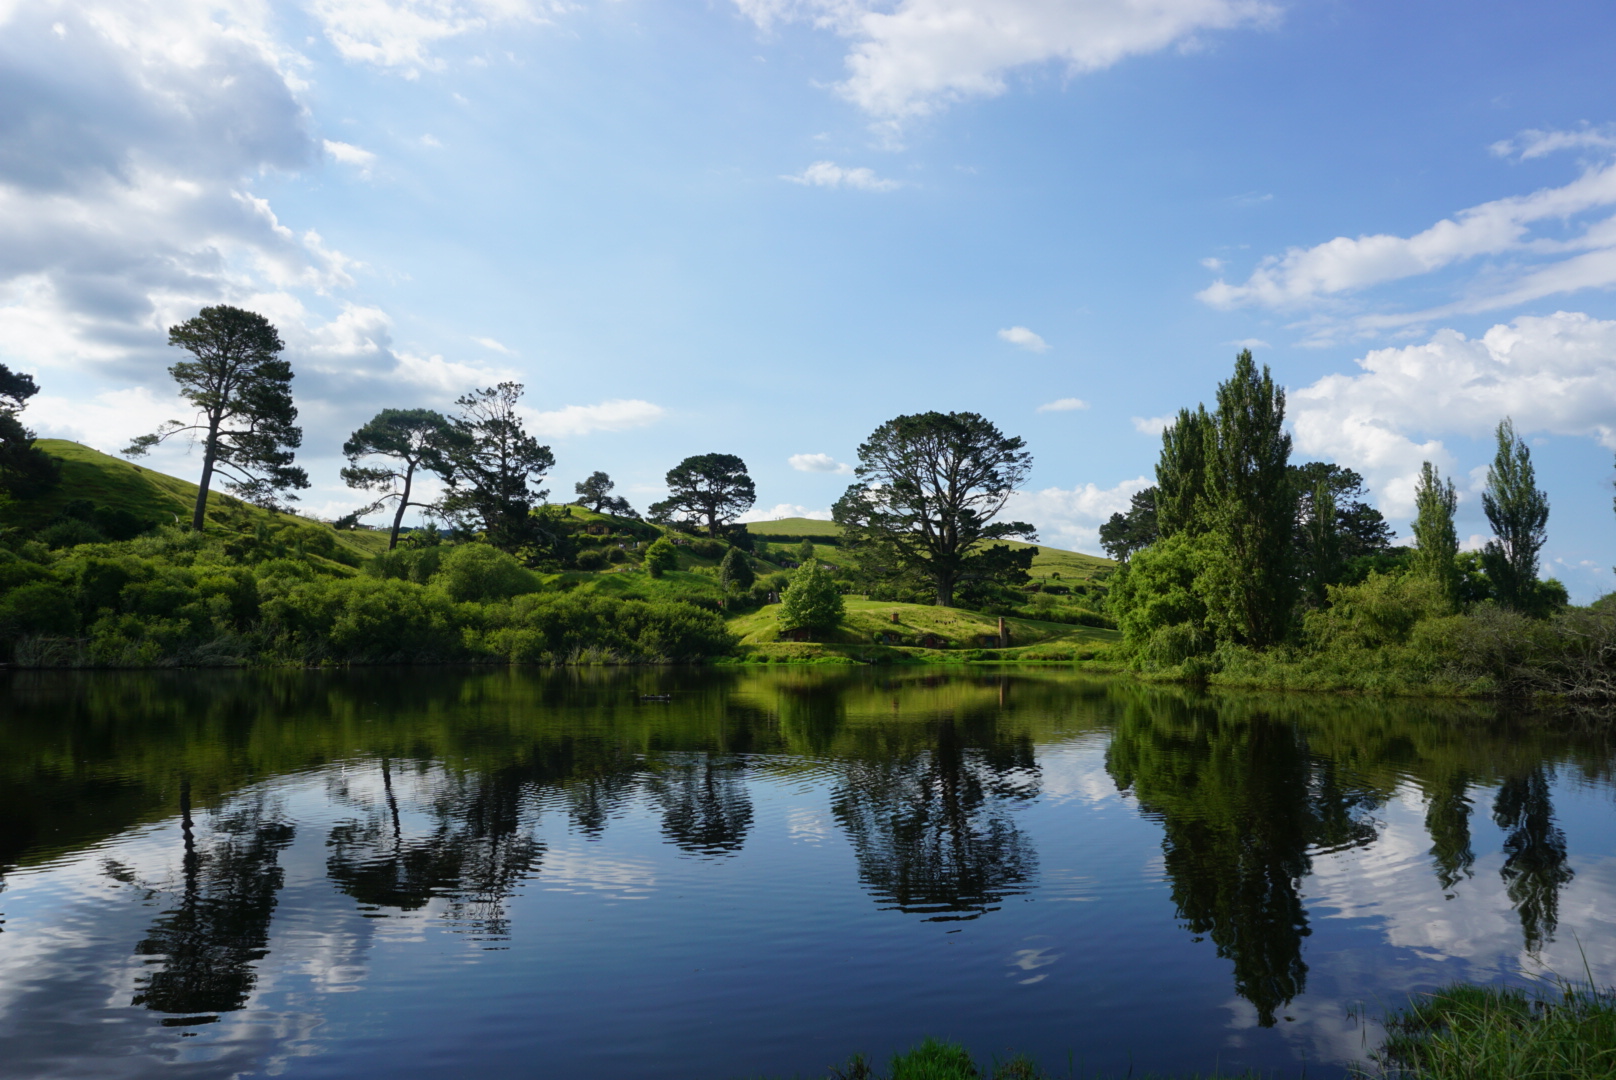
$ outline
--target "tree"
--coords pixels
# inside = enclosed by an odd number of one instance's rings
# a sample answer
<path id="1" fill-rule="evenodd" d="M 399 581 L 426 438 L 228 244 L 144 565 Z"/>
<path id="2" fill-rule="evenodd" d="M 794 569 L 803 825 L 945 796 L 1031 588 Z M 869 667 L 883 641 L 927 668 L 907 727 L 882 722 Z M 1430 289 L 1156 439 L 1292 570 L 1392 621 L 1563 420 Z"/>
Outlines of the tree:
<path id="1" fill-rule="evenodd" d="M 1483 508 L 1496 536 L 1483 547 L 1482 559 L 1500 604 L 1523 611 L 1535 607 L 1538 554 L 1546 538 L 1545 528 L 1550 509 L 1546 494 L 1535 486 L 1535 475 L 1527 445 L 1517 437 L 1511 420 L 1506 417 L 1497 427 L 1497 450 L 1494 462 L 1488 469 L 1486 488 L 1482 496 Z"/>
<path id="2" fill-rule="evenodd" d="M 805 564 L 794 573 L 791 583 L 782 596 L 779 615 L 780 628 L 787 632 L 801 630 L 824 633 L 834 629 L 840 622 L 844 614 L 844 601 L 834 581 L 817 562 L 812 561 Z"/>
<path id="3" fill-rule="evenodd" d="M 747 590 L 755 583 L 755 575 L 745 555 L 740 549 L 731 547 L 719 565 L 719 576 L 721 585 L 727 590 Z"/>
<path id="4" fill-rule="evenodd" d="M 666 571 L 678 569 L 678 549 L 665 537 L 661 537 L 649 545 L 644 556 L 644 566 L 652 578 L 660 578 Z"/>
<path id="5" fill-rule="evenodd" d="M 580 496 L 574 504 L 586 507 L 596 513 L 603 513 L 626 517 L 634 517 L 638 516 L 625 498 L 613 496 L 609 493 L 616 485 L 605 471 L 596 471 L 588 478 L 575 484 L 575 493 Z"/>
<path id="6" fill-rule="evenodd" d="M 1035 539 L 1034 527 L 1024 522 L 993 522 L 1032 466 L 1023 439 L 1006 436 L 978 413 L 926 413 L 900 416 L 880 426 L 858 450 L 857 482 L 848 489 L 833 509 L 834 518 L 844 531 L 844 543 L 858 552 L 865 571 L 897 576 L 912 575 L 929 580 L 937 606 L 952 606 L 956 587 L 984 558 L 995 566 L 1005 561 L 982 550 L 988 542 L 1014 537 Z M 1009 573 L 1026 572 L 1005 564 Z"/>
<path id="7" fill-rule="evenodd" d="M 1413 561 L 1416 572 L 1435 581 L 1451 605 L 1458 603 L 1460 592 L 1460 570 L 1456 560 L 1459 548 L 1454 519 L 1458 501 L 1455 487 L 1451 479 L 1444 482 L 1434 464 L 1427 461 L 1422 463 L 1421 475 L 1415 490 L 1416 516 L 1412 527 L 1417 547 Z"/>
<path id="8" fill-rule="evenodd" d="M 542 504 L 549 492 L 538 487 L 554 464 L 553 452 L 527 433 L 516 408 L 525 388 L 520 383 L 504 382 L 493 387 L 476 390 L 456 400 L 460 413 L 449 423 L 452 436 L 447 449 L 449 468 L 446 493 L 439 506 L 441 515 L 482 532 L 489 543 L 512 554 L 524 549 L 553 547 L 557 539 L 533 513 L 536 504 Z"/>
<path id="9" fill-rule="evenodd" d="M 1220 385 L 1205 444 L 1205 500 L 1207 524 L 1220 534 L 1229 563 L 1229 585 L 1218 620 L 1242 643 L 1262 647 L 1279 642 L 1288 631 L 1297 586 L 1291 569 L 1296 497 L 1288 472 L 1291 437 L 1283 431 L 1285 392 L 1275 385 L 1266 364 L 1259 374 L 1248 349 L 1239 353 L 1232 378 Z"/>
<path id="10" fill-rule="evenodd" d="M 203 444 L 203 464 L 192 519 L 192 530 L 204 529 L 207 495 L 216 469 L 226 477 L 228 488 L 245 500 L 274 508 L 285 491 L 310 487 L 305 471 L 291 464 L 302 437 L 290 389 L 293 372 L 281 355 L 284 346 L 275 327 L 264 316 L 227 305 L 204 307 L 198 315 L 169 329 L 169 345 L 189 351 L 195 360 L 179 362 L 168 368 L 181 393 L 199 412 L 190 425 L 178 420 L 163 423 L 155 433 L 137 437 L 124 453 L 140 457 L 171 436 L 188 431 Z"/>
<path id="11" fill-rule="evenodd" d="M 1132 495 L 1128 514 L 1115 513 L 1099 528 L 1099 539 L 1102 547 L 1111 558 L 1119 562 L 1126 562 L 1133 553 L 1158 540 L 1158 527 L 1156 502 L 1158 490 L 1154 485 Z"/>
<path id="12" fill-rule="evenodd" d="M 1202 405 L 1195 410 L 1181 409 L 1175 423 L 1163 430 L 1161 455 L 1156 470 L 1157 482 L 1154 502 L 1156 523 L 1160 537 L 1166 538 L 1181 532 L 1204 532 L 1205 524 L 1202 515 L 1206 484 L 1206 462 L 1207 444 L 1212 435 L 1212 420 Z"/>
<path id="13" fill-rule="evenodd" d="M 18 416 L 39 389 L 31 375 L 13 371 L 0 363 L 0 497 L 11 495 L 26 497 L 43 493 L 59 481 L 61 463 L 34 445 L 34 432 L 23 425 Z"/>
<path id="14" fill-rule="evenodd" d="M 1342 567 L 1342 545 L 1337 519 L 1337 510 L 1334 494 L 1328 482 L 1320 480 L 1307 499 L 1308 504 L 1304 527 L 1305 547 L 1305 575 L 1312 602 L 1317 607 L 1325 606 L 1327 585 L 1338 584 Z"/>
<path id="15" fill-rule="evenodd" d="M 1384 553 L 1392 546 L 1390 529 L 1381 513 L 1364 501 L 1363 477 L 1354 470 L 1330 463 L 1315 461 L 1292 467 L 1293 483 L 1298 499 L 1298 527 L 1312 519 L 1312 495 L 1322 483 L 1327 488 L 1335 506 L 1335 528 L 1340 544 L 1340 554 L 1343 561 Z"/>
<path id="16" fill-rule="evenodd" d="M 734 455 L 713 453 L 688 457 L 666 474 L 665 480 L 671 492 L 670 497 L 651 506 L 650 513 L 652 521 L 665 522 L 680 519 L 704 522 L 710 537 L 719 537 L 721 528 L 749 509 L 756 501 L 755 486 L 742 459 Z"/>
<path id="17" fill-rule="evenodd" d="M 397 501 L 389 536 L 388 550 L 395 549 L 403 517 L 409 506 L 429 507 L 435 504 L 411 501 L 416 471 L 423 468 L 445 478 L 451 471 L 448 452 L 453 439 L 447 418 L 435 411 L 426 409 L 384 409 L 351 435 L 343 447 L 343 454 L 351 464 L 341 470 L 340 476 L 348 487 L 384 492 L 375 503 L 357 512 L 359 518 L 382 508 L 389 501 Z M 394 464 L 360 466 L 359 461 L 367 457 L 387 459 Z"/>

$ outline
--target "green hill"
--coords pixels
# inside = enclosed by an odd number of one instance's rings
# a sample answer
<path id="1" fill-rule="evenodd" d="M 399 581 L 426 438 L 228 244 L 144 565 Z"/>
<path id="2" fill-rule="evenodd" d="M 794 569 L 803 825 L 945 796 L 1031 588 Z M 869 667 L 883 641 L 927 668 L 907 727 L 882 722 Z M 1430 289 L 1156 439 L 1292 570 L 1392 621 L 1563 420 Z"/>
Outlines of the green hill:
<path id="1" fill-rule="evenodd" d="M 156 526 L 190 522 L 198 485 L 66 440 L 40 439 L 34 445 L 61 462 L 61 484 L 42 496 L 14 502 L 10 508 L 11 523 L 25 530 L 39 530 L 58 519 L 75 503 L 88 502 L 95 507 L 128 512 L 141 522 Z M 210 528 L 227 533 L 254 534 L 261 524 L 282 540 L 313 542 L 317 552 L 331 545 L 350 556 L 336 561 L 353 564 L 386 548 L 386 533 L 368 530 L 336 530 L 327 524 L 254 506 L 216 490 L 210 490 L 206 514 Z"/>

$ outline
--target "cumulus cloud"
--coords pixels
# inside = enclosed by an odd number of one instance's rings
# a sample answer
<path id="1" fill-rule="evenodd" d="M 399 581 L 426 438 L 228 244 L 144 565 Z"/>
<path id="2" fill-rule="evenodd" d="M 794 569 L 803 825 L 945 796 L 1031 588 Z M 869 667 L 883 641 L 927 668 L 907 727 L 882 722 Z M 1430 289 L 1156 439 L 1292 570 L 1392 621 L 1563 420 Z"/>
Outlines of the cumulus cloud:
<path id="1" fill-rule="evenodd" d="M 818 161 L 809 166 L 801 173 L 793 175 L 784 175 L 780 178 L 799 185 L 836 188 L 845 187 L 870 191 L 891 191 L 901 186 L 900 182 L 877 177 L 868 167 L 844 168 L 830 161 Z"/>
<path id="2" fill-rule="evenodd" d="M 769 508 L 755 508 L 736 519 L 742 523 L 770 521 L 793 517 L 827 521 L 832 520 L 832 515 L 830 509 L 814 509 L 797 504 L 781 503 Z"/>
<path id="3" fill-rule="evenodd" d="M 1579 149 L 1616 150 L 1616 124 L 1596 128 L 1586 125 L 1579 130 L 1569 131 L 1528 129 L 1512 139 L 1501 140 L 1490 147 L 1491 152 L 1500 157 L 1529 160 L 1560 151 Z"/>
<path id="4" fill-rule="evenodd" d="M 1024 326 L 1014 326 L 1009 328 L 998 330 L 997 335 L 1000 340 L 1037 353 L 1048 351 L 1049 347 L 1045 340 L 1038 334 Z"/>
<path id="5" fill-rule="evenodd" d="M 1454 302 L 1414 313 L 1379 313 L 1355 318 L 1359 328 L 1373 330 L 1424 322 L 1450 315 L 1489 311 L 1561 293 L 1616 286 L 1616 216 L 1596 214 L 1616 205 L 1616 161 L 1591 166 L 1568 184 L 1472 206 L 1409 237 L 1383 234 L 1339 238 L 1265 257 L 1243 284 L 1219 280 L 1196 295 L 1205 303 L 1223 309 L 1250 306 L 1285 308 L 1339 300 L 1383 284 L 1428 274 L 1482 258 L 1492 259 L 1485 282 L 1471 282 Z M 1603 133 L 1587 131 L 1570 133 L 1528 132 L 1519 153 L 1533 156 L 1572 146 L 1603 147 Z M 1558 236 L 1569 223 L 1572 236 Z M 1541 235 L 1539 225 L 1557 235 Z"/>
<path id="6" fill-rule="evenodd" d="M 1057 63 L 1068 75 L 1105 69 L 1128 57 L 1191 44 L 1204 32 L 1266 22 L 1277 16 L 1278 6 L 1258 0 L 1155 0 L 1147 4 L 1123 0 L 917 0 L 735 0 L 741 11 L 765 29 L 781 22 L 800 21 L 842 35 L 852 43 L 845 60 L 848 76 L 836 89 L 876 119 L 897 120 L 931 113 L 957 100 L 1003 94 L 1009 72 L 1033 65 Z"/>
<path id="7" fill-rule="evenodd" d="M 791 467 L 798 471 L 847 475 L 853 471 L 850 465 L 836 461 L 832 456 L 821 453 L 798 453 L 790 456 L 788 460 Z"/>
<path id="8" fill-rule="evenodd" d="M 1005 507 L 1004 518 L 1028 521 L 1035 525 L 1042 540 L 1068 549 L 1103 554 L 1098 538 L 1098 529 L 1113 513 L 1127 512 L 1131 495 L 1152 485 L 1151 479 L 1141 476 L 1106 489 L 1091 483 L 1070 489 L 1052 487 L 1038 491 L 1016 492 Z"/>
<path id="9" fill-rule="evenodd" d="M 1142 434 L 1154 436 L 1159 436 L 1164 430 L 1175 422 L 1176 417 L 1171 415 L 1153 417 L 1132 417 L 1132 423 L 1135 429 Z"/>
<path id="10" fill-rule="evenodd" d="M 1358 361 L 1362 374 L 1333 374 L 1291 394 L 1289 400 L 1298 451 L 1327 457 L 1362 471 L 1376 490 L 1382 509 L 1394 517 L 1411 514 L 1413 488 L 1422 460 L 1432 460 L 1451 472 L 1455 461 L 1439 439 L 1441 435 L 1485 436 L 1508 414 L 1521 432 L 1593 437 L 1608 448 L 1616 448 L 1616 321 L 1602 321 L 1580 313 L 1558 312 L 1546 317 L 1522 317 L 1473 339 L 1449 328 L 1436 332 L 1427 343 L 1372 351 Z"/>
<path id="11" fill-rule="evenodd" d="M 376 160 L 376 154 L 351 144 L 327 139 L 322 142 L 325 152 L 338 162 L 358 168 L 361 176 L 368 178 L 370 174 L 370 168 Z"/>
<path id="12" fill-rule="evenodd" d="M 529 425 L 535 435 L 561 438 L 585 435 L 602 431 L 619 431 L 649 426 L 666 414 L 661 406 L 640 399 L 613 399 L 592 405 L 569 405 L 557 410 L 528 413 Z"/>
<path id="13" fill-rule="evenodd" d="M 332 44 L 346 60 L 395 69 L 411 75 L 422 69 L 437 70 L 443 62 L 431 52 L 434 46 L 448 39 L 497 27 L 523 23 L 548 23 L 572 6 L 565 2 L 540 0 L 314 0 L 308 6 Z"/>
<path id="14" fill-rule="evenodd" d="M 1073 397 L 1068 397 L 1049 402 L 1038 406 L 1036 411 L 1041 413 L 1085 410 L 1089 408 L 1089 404 L 1081 399 Z"/>

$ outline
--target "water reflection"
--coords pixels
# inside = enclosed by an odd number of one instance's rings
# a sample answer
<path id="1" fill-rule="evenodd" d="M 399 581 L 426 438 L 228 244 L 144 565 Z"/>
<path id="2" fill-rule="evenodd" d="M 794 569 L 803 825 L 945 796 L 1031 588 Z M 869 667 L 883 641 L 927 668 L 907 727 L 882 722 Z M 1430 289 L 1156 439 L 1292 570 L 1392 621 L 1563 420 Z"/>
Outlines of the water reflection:
<path id="1" fill-rule="evenodd" d="M 880 909 L 915 922 L 980 920 L 1039 887 L 1040 853 L 1023 821 L 1045 787 L 1041 753 L 1079 735 L 1104 735 L 1109 778 L 1156 825 L 1171 903 L 1187 936 L 1209 940 L 1264 1027 L 1308 990 L 1310 918 L 1303 888 L 1322 856 L 1376 844 L 1388 804 L 1414 790 L 1423 798 L 1431 875 L 1449 899 L 1475 887 L 1474 806 L 1487 803 L 1502 834 L 1500 874 L 1527 952 L 1536 953 L 1556 936 L 1572 851 L 1553 807 L 1556 770 L 1607 781 L 1611 755 L 1605 736 L 1542 723 L 1520 725 L 1485 708 L 1208 696 L 1122 684 L 1080 683 L 1057 674 L 797 673 L 740 672 L 217 674 L 12 678 L 0 729 L 0 868 L 58 859 L 146 824 L 178 821 L 179 868 L 133 948 L 143 964 L 128 1001 L 186 1026 L 249 1006 L 285 889 L 284 857 L 300 834 L 274 801 L 275 784 L 312 773 L 327 778 L 331 814 L 301 842 L 323 842 L 324 885 L 349 911 L 378 917 L 429 912 L 478 940 L 510 940 L 524 883 L 543 881 L 560 834 L 597 842 L 628 816 L 648 815 L 663 843 L 699 864 L 728 864 L 751 845 L 779 843 L 760 823 L 758 784 L 790 779 L 817 790 L 857 869 L 829 887 L 861 888 Z M 649 693 L 673 695 L 671 704 L 646 706 Z M 113 865 L 113 877 L 138 883 L 136 872 Z"/>

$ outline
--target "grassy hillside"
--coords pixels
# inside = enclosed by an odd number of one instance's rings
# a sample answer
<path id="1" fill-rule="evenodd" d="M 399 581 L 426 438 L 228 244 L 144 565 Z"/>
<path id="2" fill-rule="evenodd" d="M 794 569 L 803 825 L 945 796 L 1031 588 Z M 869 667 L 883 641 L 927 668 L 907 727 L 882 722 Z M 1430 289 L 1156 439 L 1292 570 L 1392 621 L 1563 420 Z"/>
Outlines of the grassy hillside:
<path id="1" fill-rule="evenodd" d="M 126 511 L 145 522 L 160 525 L 189 523 L 198 489 L 195 484 L 95 450 L 68 440 L 40 439 L 34 444 L 62 463 L 61 484 L 41 497 L 14 502 L 11 509 L 17 526 L 37 530 L 60 516 L 71 502 L 87 501 L 99 507 Z M 289 540 L 320 537 L 322 548 L 330 537 L 337 547 L 362 558 L 386 549 L 386 533 L 368 530 L 335 530 L 326 524 L 258 508 L 217 490 L 209 490 L 207 516 L 210 527 L 229 533 L 255 533 L 261 524 Z"/>
<path id="2" fill-rule="evenodd" d="M 1042 544 L 1029 545 L 1016 541 L 1003 541 L 1012 548 L 1037 547 L 1039 552 L 1034 558 L 1031 573 L 1034 581 L 1075 583 L 1082 584 L 1106 576 L 1117 564 L 1106 558 L 1061 549 Z M 833 522 L 802 518 L 787 518 L 774 521 L 749 523 L 746 528 L 753 535 L 770 543 L 789 542 L 807 538 L 834 540 L 840 536 L 841 528 Z"/>

